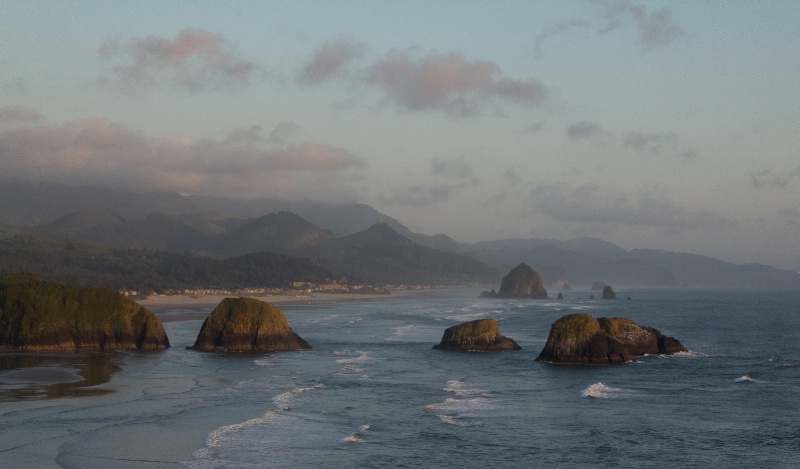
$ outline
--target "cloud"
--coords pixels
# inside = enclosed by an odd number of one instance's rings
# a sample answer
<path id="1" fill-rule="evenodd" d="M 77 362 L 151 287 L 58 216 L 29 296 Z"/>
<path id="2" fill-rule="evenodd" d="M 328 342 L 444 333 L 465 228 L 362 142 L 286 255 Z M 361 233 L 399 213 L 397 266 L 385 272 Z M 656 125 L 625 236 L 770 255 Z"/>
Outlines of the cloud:
<path id="1" fill-rule="evenodd" d="M 626 28 L 632 23 L 636 30 L 639 42 L 643 44 L 646 50 L 669 43 L 683 35 L 683 31 L 673 19 L 670 9 L 664 8 L 648 12 L 647 8 L 640 3 L 627 0 L 601 0 L 594 2 L 600 5 L 599 18 L 596 11 L 584 19 L 574 18 L 552 24 L 544 28 L 536 37 L 534 41 L 534 53 L 536 57 L 542 57 L 543 45 L 556 36 L 576 32 L 588 37 L 603 36 L 613 31 Z M 598 19 L 602 24 L 595 34 L 592 31 L 593 26 L 597 25 Z"/>
<path id="2" fill-rule="evenodd" d="M 536 187 L 532 192 L 534 206 L 540 212 L 560 221 L 588 224 L 612 224 L 634 226 L 720 230 L 731 227 L 734 223 L 721 215 L 711 212 L 693 212 L 672 203 L 662 194 L 660 187 L 644 187 L 633 200 L 626 193 L 619 191 L 605 191 L 595 184 L 587 184 L 574 188 L 568 184 L 544 184 Z"/>
<path id="3" fill-rule="evenodd" d="M 278 145 L 282 145 L 285 144 L 287 138 L 296 131 L 298 126 L 293 122 L 280 122 L 270 134 L 267 140 L 267 143 Z"/>
<path id="4" fill-rule="evenodd" d="M 413 111 L 426 110 L 441 110 L 455 115 L 468 116 L 477 114 L 488 98 L 500 98 L 522 106 L 533 107 L 542 103 L 547 93 L 546 88 L 534 80 L 517 80 L 500 76 L 499 66 L 493 62 L 484 60 L 468 61 L 459 53 L 454 53 L 417 58 L 406 52 L 392 52 L 369 68 L 366 76 L 367 81 L 382 88 L 389 98 L 401 106 Z"/>
<path id="5" fill-rule="evenodd" d="M 603 132 L 597 123 L 583 121 L 578 123 L 568 126 L 567 131 L 567 136 L 573 140 L 586 139 L 602 135 Z"/>
<path id="6" fill-rule="evenodd" d="M 694 159 L 697 153 L 692 149 L 682 144 L 679 139 L 674 133 L 652 134 L 648 134 L 641 132 L 629 132 L 624 139 L 624 145 L 634 149 L 640 154 L 650 154 L 658 156 L 663 155 L 674 155 L 689 160 Z"/>
<path id="7" fill-rule="evenodd" d="M 362 57 L 366 49 L 364 44 L 355 42 L 347 38 L 341 38 L 326 43 L 318 49 L 315 52 L 309 61 L 302 69 L 299 75 L 298 79 L 301 84 L 308 85 L 317 85 L 332 78 L 332 77 L 343 74 L 350 63 Z"/>
<path id="8" fill-rule="evenodd" d="M 0 161 L 5 177 L 76 184 L 122 187 L 133 190 L 157 190 L 244 198 L 263 197 L 344 199 L 353 197 L 353 178 L 357 178 L 364 163 L 360 158 L 344 149 L 318 143 L 263 146 L 259 126 L 234 130 L 223 140 L 203 139 L 198 140 L 182 137 L 152 138 L 124 126 L 103 120 L 83 120 L 60 125 L 0 131 Z"/>
<path id="9" fill-rule="evenodd" d="M 666 44 L 683 34 L 679 26 L 672 21 L 671 12 L 667 9 L 660 9 L 648 13 L 644 6 L 627 0 L 615 0 L 601 2 L 604 8 L 604 14 L 606 21 L 606 25 L 600 32 L 604 34 L 619 28 L 627 18 L 632 18 L 636 25 L 640 41 L 647 47 L 651 47 Z"/>
<path id="10" fill-rule="evenodd" d="M 534 50 L 537 57 L 542 57 L 542 44 L 554 36 L 576 29 L 582 29 L 588 25 L 588 21 L 576 19 L 572 19 L 570 20 L 564 21 L 548 26 L 536 36 L 534 43 Z"/>
<path id="11" fill-rule="evenodd" d="M 447 159 L 433 158 L 431 161 L 431 166 L 430 175 L 467 180 L 473 182 L 477 181 L 472 167 L 460 159 Z"/>
<path id="12" fill-rule="evenodd" d="M 39 122 L 44 120 L 44 116 L 35 110 L 25 106 L 17 105 L 9 105 L 0 107 L 0 122 Z"/>
<path id="13" fill-rule="evenodd" d="M 240 59 L 233 45 L 217 34 L 200 29 L 188 28 L 180 31 L 175 38 L 171 40 L 151 35 L 144 38 L 134 39 L 124 43 L 117 40 L 106 40 L 97 51 L 105 68 L 100 78 L 100 83 L 119 87 L 127 91 L 135 91 L 152 86 L 168 85 L 182 87 L 192 91 L 199 91 L 207 89 L 238 89 L 248 85 L 251 77 L 256 68 L 254 64 Z"/>
<path id="14" fill-rule="evenodd" d="M 764 190 L 783 189 L 786 187 L 796 179 L 800 179 L 800 167 L 781 173 L 776 173 L 770 170 L 765 170 L 752 176 L 752 187 L 756 190 Z"/>

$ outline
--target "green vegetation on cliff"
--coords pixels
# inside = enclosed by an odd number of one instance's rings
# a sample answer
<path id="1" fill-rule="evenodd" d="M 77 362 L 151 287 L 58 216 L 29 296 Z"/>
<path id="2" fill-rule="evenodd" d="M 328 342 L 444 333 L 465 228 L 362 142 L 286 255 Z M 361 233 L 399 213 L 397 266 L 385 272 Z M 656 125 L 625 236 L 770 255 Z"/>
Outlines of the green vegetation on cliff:
<path id="1" fill-rule="evenodd" d="M 282 311 L 277 307 L 269 303 L 250 298 L 225 298 L 211 313 L 204 322 L 192 348 L 201 351 L 234 352 L 262 352 L 282 350 L 295 350 L 312 348 L 309 344 L 298 336 L 290 327 Z"/>
<path id="2" fill-rule="evenodd" d="M 18 273 L 0 276 L 0 346 L 24 350 L 57 351 L 121 349 L 161 349 L 169 347 L 169 342 L 160 320 L 150 311 L 112 290 L 103 288 L 79 288 L 45 281 L 32 274 Z"/>

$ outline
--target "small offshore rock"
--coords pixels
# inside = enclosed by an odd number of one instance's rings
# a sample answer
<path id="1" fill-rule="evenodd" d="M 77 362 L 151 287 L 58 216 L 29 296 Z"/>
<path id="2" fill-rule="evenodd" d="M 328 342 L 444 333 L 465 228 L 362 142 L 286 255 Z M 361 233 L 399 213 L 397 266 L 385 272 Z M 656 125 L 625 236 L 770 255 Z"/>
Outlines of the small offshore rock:
<path id="1" fill-rule="evenodd" d="M 518 350 L 522 348 L 513 340 L 500 334 L 496 321 L 490 318 L 471 321 L 453 326 L 445 330 L 440 343 L 433 346 L 434 349 L 450 351 L 481 351 L 486 352 Z"/>

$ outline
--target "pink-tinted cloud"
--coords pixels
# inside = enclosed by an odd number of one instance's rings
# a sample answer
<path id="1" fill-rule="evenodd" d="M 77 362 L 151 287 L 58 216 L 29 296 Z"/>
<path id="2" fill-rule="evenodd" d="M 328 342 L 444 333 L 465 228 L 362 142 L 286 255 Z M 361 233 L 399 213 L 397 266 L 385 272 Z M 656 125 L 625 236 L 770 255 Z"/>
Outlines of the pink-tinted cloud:
<path id="1" fill-rule="evenodd" d="M 258 127 L 238 129 L 222 140 L 196 140 L 182 137 L 152 138 L 124 126 L 101 120 L 85 120 L 54 126 L 40 126 L 0 131 L 0 161 L 5 177 L 66 183 L 121 187 L 136 190 L 159 190 L 233 197 L 279 197 L 290 198 L 315 196 L 329 200 L 339 198 L 353 190 L 350 182 L 365 164 L 359 157 L 343 149 L 324 144 L 308 143 L 283 146 L 262 146 Z"/>
<path id="2" fill-rule="evenodd" d="M 335 76 L 343 74 L 349 64 L 363 56 L 366 49 L 363 43 L 357 43 L 352 40 L 345 38 L 342 38 L 328 42 L 315 51 L 308 63 L 304 66 L 299 75 L 299 80 L 302 84 L 309 85 L 317 85 Z"/>
<path id="3" fill-rule="evenodd" d="M 0 122 L 39 122 L 44 120 L 44 116 L 35 110 L 25 106 L 17 105 L 9 105 L 0 107 Z"/>
<path id="4" fill-rule="evenodd" d="M 254 64 L 240 59 L 234 46 L 217 34 L 200 29 L 191 28 L 180 31 L 174 39 L 161 38 L 153 35 L 124 42 L 109 40 L 103 43 L 99 50 L 99 54 L 105 68 L 99 82 L 132 91 L 151 86 L 168 85 L 183 87 L 191 91 L 196 91 L 212 88 L 240 88 L 248 85 L 251 77 L 256 68 Z"/>
<path id="5" fill-rule="evenodd" d="M 544 101 L 547 91 L 543 85 L 532 79 L 526 80 L 517 80 L 501 76 L 499 66 L 493 62 L 484 60 L 469 61 L 459 53 L 452 53 L 444 55 L 434 55 L 418 58 L 406 52 L 392 52 L 369 68 L 365 73 L 366 81 L 383 89 L 389 99 L 410 110 L 440 110 L 456 115 L 466 116 L 478 114 L 483 106 L 490 100 L 496 98 L 527 107 L 537 106 Z"/>

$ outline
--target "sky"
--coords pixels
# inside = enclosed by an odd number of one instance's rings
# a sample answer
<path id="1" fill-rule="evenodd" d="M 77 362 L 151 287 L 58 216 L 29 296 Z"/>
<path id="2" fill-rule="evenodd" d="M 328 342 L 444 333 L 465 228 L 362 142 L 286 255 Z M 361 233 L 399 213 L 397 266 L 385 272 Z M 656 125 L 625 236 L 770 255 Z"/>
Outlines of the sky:
<path id="1" fill-rule="evenodd" d="M 366 203 L 422 234 L 445 234 L 467 243 L 493 239 L 598 237 L 627 249 L 645 248 L 696 253 L 739 263 L 759 262 L 800 271 L 800 27 L 800 2 L 790 1 L 343 1 L 4 1 L 0 1 L 0 161 L 3 178 L 231 197 L 301 199 L 332 203 Z"/>

